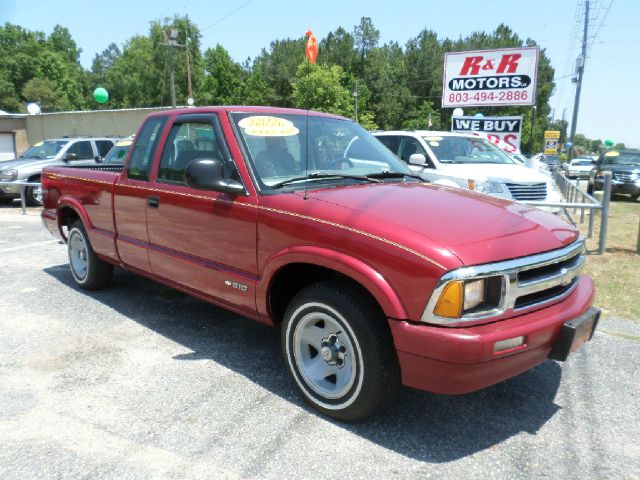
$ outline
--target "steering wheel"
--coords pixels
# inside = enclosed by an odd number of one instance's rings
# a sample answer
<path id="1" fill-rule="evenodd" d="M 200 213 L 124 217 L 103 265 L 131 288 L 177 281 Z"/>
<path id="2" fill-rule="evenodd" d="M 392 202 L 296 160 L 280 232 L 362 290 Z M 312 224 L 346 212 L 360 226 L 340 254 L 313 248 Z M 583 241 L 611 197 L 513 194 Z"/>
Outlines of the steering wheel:
<path id="1" fill-rule="evenodd" d="M 352 168 L 353 164 L 351 160 L 347 157 L 341 157 L 335 158 L 333 159 L 328 161 L 327 166 L 328 169 L 332 169 L 341 170 L 343 169 L 343 164 L 347 164 L 348 168 Z"/>

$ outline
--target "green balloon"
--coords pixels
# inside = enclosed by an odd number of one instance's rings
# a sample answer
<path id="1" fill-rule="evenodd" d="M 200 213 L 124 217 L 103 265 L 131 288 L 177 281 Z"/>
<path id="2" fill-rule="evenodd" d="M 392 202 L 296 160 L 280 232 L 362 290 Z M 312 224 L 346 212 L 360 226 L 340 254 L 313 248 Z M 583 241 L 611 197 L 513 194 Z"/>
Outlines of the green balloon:
<path id="1" fill-rule="evenodd" d="M 607 140 L 604 140 L 604 145 L 608 148 L 612 147 L 615 144 L 613 140 L 609 139 L 605 139 Z"/>
<path id="2" fill-rule="evenodd" d="M 102 87 L 99 87 L 94 90 L 93 95 L 94 98 L 98 103 L 103 104 L 107 102 L 109 98 L 109 95 L 106 89 Z"/>

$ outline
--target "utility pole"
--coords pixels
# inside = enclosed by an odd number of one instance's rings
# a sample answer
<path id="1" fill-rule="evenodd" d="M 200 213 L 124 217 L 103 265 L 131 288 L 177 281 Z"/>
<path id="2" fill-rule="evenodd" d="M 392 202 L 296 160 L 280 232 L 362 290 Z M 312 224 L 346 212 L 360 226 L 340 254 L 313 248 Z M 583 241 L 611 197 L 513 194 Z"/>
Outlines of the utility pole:
<path id="1" fill-rule="evenodd" d="M 585 11 L 583 37 L 581 55 L 577 58 L 576 71 L 577 75 L 576 80 L 576 88 L 570 138 L 571 146 L 569 149 L 567 157 L 567 161 L 569 161 L 573 158 L 574 138 L 576 130 L 582 82 L 583 78 L 585 62 L 586 63 L 587 43 L 589 16 L 589 0 L 585 0 Z"/>
<path id="2" fill-rule="evenodd" d="M 358 81 L 356 78 L 355 85 L 355 92 L 353 93 L 354 101 L 355 118 L 355 122 L 358 123 Z"/>
<path id="3" fill-rule="evenodd" d="M 173 47 L 177 42 L 178 30 L 174 28 L 170 29 L 169 37 L 167 40 L 167 51 L 169 68 L 170 80 L 170 86 L 172 107 L 175 108 L 176 106 L 175 79 L 174 75 L 173 54 Z"/>

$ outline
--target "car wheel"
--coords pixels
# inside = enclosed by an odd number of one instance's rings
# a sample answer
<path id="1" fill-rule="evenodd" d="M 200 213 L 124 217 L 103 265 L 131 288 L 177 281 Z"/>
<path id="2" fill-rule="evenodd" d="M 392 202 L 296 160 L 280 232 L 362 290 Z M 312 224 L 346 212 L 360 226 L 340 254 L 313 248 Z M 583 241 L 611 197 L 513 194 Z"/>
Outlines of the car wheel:
<path id="1" fill-rule="evenodd" d="M 32 186 L 26 188 L 25 193 L 25 201 L 28 206 L 40 206 L 43 204 L 42 197 L 42 190 L 41 186 Z"/>
<path id="2" fill-rule="evenodd" d="M 632 194 L 630 196 L 632 200 L 638 200 L 638 199 L 640 196 L 640 192 Z"/>
<path id="3" fill-rule="evenodd" d="M 400 373 L 392 338 L 385 318 L 379 307 L 361 291 L 351 285 L 333 282 L 320 282 L 304 288 L 292 300 L 286 310 L 282 327 L 281 340 L 283 353 L 287 367 L 296 387 L 306 402 L 322 413 L 344 421 L 357 421 L 369 416 L 394 398 L 400 387 Z"/>
<path id="4" fill-rule="evenodd" d="M 72 275 L 76 283 L 82 288 L 90 290 L 94 290 L 104 288 L 111 280 L 113 273 L 113 266 L 109 263 L 101 259 L 96 255 L 91 246 L 83 224 L 79 220 L 73 223 L 69 231 L 67 241 L 69 262 Z"/>

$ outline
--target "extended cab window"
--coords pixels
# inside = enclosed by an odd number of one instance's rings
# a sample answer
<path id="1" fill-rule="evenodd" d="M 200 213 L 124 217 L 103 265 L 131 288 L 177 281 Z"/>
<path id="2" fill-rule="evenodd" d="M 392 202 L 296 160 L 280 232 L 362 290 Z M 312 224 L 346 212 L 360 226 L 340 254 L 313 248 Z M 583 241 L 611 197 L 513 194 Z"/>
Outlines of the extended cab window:
<path id="1" fill-rule="evenodd" d="M 185 170 L 192 161 L 199 159 L 217 159 L 226 162 L 226 155 L 223 155 L 219 141 L 219 136 L 215 133 L 220 131 L 217 122 L 217 117 L 211 117 L 210 121 L 203 120 L 176 122 L 172 127 L 163 150 L 157 176 L 157 181 L 167 183 L 185 184 Z"/>
<path id="2" fill-rule="evenodd" d="M 93 159 L 94 155 L 93 154 L 93 150 L 90 141 L 79 141 L 75 143 L 67 150 L 67 155 L 74 154 L 78 160 L 85 159 Z"/>
<path id="3" fill-rule="evenodd" d="M 166 121 L 166 117 L 154 117 L 146 121 L 135 144 L 127 170 L 127 177 L 131 179 L 144 180 L 148 180 L 148 174 L 152 158 L 153 158 L 162 129 Z"/>

